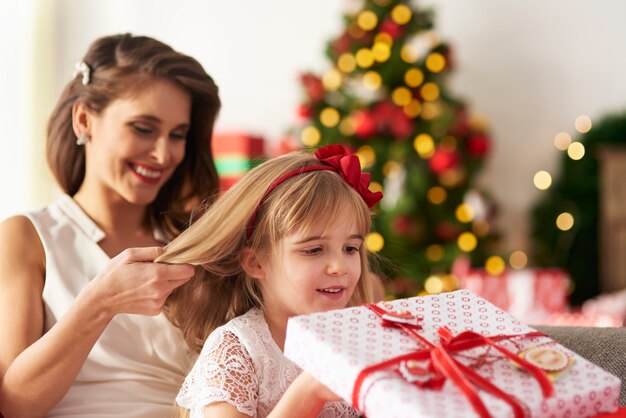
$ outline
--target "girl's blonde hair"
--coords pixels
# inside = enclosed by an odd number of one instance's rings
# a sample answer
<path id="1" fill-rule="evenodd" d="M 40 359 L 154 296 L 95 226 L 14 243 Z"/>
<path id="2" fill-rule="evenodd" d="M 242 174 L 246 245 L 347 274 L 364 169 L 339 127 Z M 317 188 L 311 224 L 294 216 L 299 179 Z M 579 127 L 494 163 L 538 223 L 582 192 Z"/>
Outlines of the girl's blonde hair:
<path id="1" fill-rule="evenodd" d="M 155 261 L 173 263 L 187 263 L 197 265 L 195 277 L 172 293 L 166 302 L 164 310 L 173 324 L 180 328 L 189 346 L 199 352 L 211 331 L 253 307 L 261 308 L 263 301 L 258 283 L 246 274 L 242 267 L 241 254 L 246 246 L 259 255 L 270 255 L 281 237 L 296 231 L 308 231 L 314 226 L 330 226 L 342 211 L 349 210 L 353 213 L 356 227 L 364 237 L 369 231 L 371 222 L 370 210 L 359 194 L 334 171 L 311 171 L 293 176 L 272 190 L 259 207 L 251 236 L 246 239 L 246 228 L 250 218 L 271 183 L 284 174 L 303 167 L 320 164 L 319 160 L 306 152 L 296 152 L 269 160 L 250 171 L 207 209 L 205 213 L 188 229 L 166 247 L 166 252 Z M 351 300 L 353 305 L 372 301 L 372 285 L 365 245 L 361 245 L 361 276 Z"/>

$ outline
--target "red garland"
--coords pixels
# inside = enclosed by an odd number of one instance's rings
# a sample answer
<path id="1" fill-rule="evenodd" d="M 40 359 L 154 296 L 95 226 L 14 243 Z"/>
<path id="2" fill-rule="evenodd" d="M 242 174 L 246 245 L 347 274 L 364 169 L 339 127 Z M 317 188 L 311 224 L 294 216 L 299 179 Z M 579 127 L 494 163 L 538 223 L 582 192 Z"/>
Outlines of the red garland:
<path id="1" fill-rule="evenodd" d="M 358 375 L 353 388 L 352 404 L 356 409 L 363 411 L 359 401 L 362 384 L 371 373 L 387 369 L 408 360 L 431 360 L 431 370 L 435 373 L 433 377 L 426 382 L 419 383 L 420 386 L 441 389 L 446 378 L 451 379 L 469 401 L 479 416 L 486 418 L 492 417 L 477 393 L 479 388 L 501 399 L 512 407 L 515 418 L 524 416 L 524 410 L 519 401 L 511 395 L 503 391 L 469 367 L 461 363 L 452 357 L 452 353 L 470 349 L 485 345 L 495 348 L 530 373 L 538 382 L 545 398 L 551 396 L 554 390 L 551 382 L 543 370 L 529 363 L 503 347 L 499 346 L 495 342 L 518 337 L 525 337 L 546 336 L 546 334 L 537 331 L 518 335 L 501 335 L 489 337 L 470 331 L 463 332 L 455 337 L 446 326 L 439 328 L 440 344 L 434 345 L 415 331 L 421 327 L 383 320 L 383 326 L 390 326 L 399 328 L 427 348 L 395 357 L 363 369 Z M 389 313 L 378 305 L 370 304 L 366 306 L 380 317 Z"/>

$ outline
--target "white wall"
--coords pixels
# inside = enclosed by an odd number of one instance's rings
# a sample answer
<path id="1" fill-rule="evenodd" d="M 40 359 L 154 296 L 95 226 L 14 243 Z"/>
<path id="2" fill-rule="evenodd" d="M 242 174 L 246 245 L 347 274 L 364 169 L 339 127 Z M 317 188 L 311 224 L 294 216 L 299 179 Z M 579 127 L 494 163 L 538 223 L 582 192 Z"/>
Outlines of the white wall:
<path id="1" fill-rule="evenodd" d="M 110 0 L 102 2 L 78 0 L 25 0 L 3 4 L 11 13 L 0 16 L 1 60 L 9 62 L 8 77 L 1 79 L 0 122 L 5 129 L 0 137 L 0 218 L 16 210 L 29 209 L 43 204 L 52 197 L 48 182 L 42 182 L 42 127 L 56 97 L 90 42 L 97 36 L 124 31 L 153 36 L 198 59 L 219 84 L 224 105 L 217 129 L 236 129 L 276 138 L 295 121 L 294 111 L 301 96 L 296 76 L 305 69 L 322 70 L 327 64 L 324 54 L 325 42 L 342 28 L 341 11 L 356 0 L 289 1 L 218 0 Z M 573 121 L 580 113 L 596 118 L 606 112 L 626 107 L 626 27 L 622 22 L 626 12 L 626 3 L 621 0 L 527 0 L 523 2 L 511 0 L 428 0 L 419 4 L 434 6 L 436 30 L 454 47 L 458 70 L 451 79 L 452 89 L 471 104 L 471 109 L 485 116 L 491 124 L 495 147 L 480 182 L 493 193 L 500 205 L 500 221 L 505 235 L 504 250 L 527 249 L 527 212 L 540 193 L 532 186 L 532 177 L 540 168 L 555 172 L 558 153 L 552 142 L 557 131 L 574 133 Z M 41 62 L 42 44 L 50 45 L 50 61 L 29 76 L 33 59 L 20 50 L 36 50 L 34 60 Z M 54 8 L 47 21 L 40 20 L 41 8 Z M 24 4 L 37 4 L 35 13 L 21 12 Z M 27 91 L 38 85 L 36 100 Z M 8 151 L 17 142 L 22 145 L 18 152 Z M 34 19 L 38 32 L 28 32 Z M 18 64 L 8 60 L 17 53 Z"/>

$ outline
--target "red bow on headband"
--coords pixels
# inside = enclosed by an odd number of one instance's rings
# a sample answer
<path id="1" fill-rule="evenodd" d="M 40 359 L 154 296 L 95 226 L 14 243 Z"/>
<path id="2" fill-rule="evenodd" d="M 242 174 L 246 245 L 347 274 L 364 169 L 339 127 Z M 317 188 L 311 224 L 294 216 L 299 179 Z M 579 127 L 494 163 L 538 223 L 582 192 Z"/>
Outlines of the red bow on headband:
<path id="1" fill-rule="evenodd" d="M 333 167 L 338 174 L 349 184 L 356 190 L 370 208 L 380 201 L 383 196 L 382 192 L 373 192 L 369 190 L 369 185 L 371 176 L 370 173 L 362 173 L 359 159 L 356 155 L 348 153 L 346 149 L 341 145 L 333 144 L 318 149 L 314 154 L 317 159 Z"/>
<path id="2" fill-rule="evenodd" d="M 296 175 L 302 174 L 307 172 L 325 170 L 337 172 L 348 184 L 356 190 L 370 208 L 382 199 L 383 195 L 381 191 L 373 192 L 369 190 L 370 174 L 361 172 L 360 161 L 356 155 L 348 153 L 346 149 L 340 145 L 334 144 L 319 148 L 314 154 L 317 159 L 324 164 L 304 167 L 287 172 L 272 182 L 269 186 L 249 219 L 246 231 L 246 239 L 250 240 L 254 228 L 254 224 L 259 208 L 271 191 L 286 180 Z"/>

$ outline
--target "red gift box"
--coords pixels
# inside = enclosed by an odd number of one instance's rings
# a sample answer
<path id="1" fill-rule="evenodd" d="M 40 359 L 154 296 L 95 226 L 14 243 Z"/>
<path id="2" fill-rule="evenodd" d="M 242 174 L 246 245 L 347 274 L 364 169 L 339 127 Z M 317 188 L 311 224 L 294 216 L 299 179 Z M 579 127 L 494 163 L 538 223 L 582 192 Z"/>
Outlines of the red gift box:
<path id="1" fill-rule="evenodd" d="M 620 388 L 619 379 L 517 320 L 466 289 L 443 294 L 382 302 L 373 306 L 354 307 L 289 318 L 284 354 L 370 418 L 487 416 L 508 417 L 523 415 L 540 416 L 564 416 L 592 417 L 600 413 L 617 411 Z M 558 351 L 567 359 L 553 382 L 546 382 L 545 374 L 519 364 L 517 357 L 523 353 L 540 352 L 545 348 Z M 417 322 L 405 318 L 416 318 Z"/>
<path id="2" fill-rule="evenodd" d="M 517 270 L 510 269 L 497 276 L 491 275 L 483 268 L 472 268 L 461 260 L 453 265 L 453 273 L 457 278 L 460 287 L 471 291 L 511 314 L 525 323 L 540 324 L 547 324 L 551 315 L 568 311 L 568 304 L 570 284 L 570 276 L 566 271 L 558 268 L 529 268 Z"/>
<path id="3" fill-rule="evenodd" d="M 220 189 L 224 191 L 231 187 L 238 179 L 250 169 L 265 160 L 265 142 L 262 137 L 243 133 L 217 133 L 213 135 L 212 145 L 212 149 L 215 162 L 220 179 Z"/>

